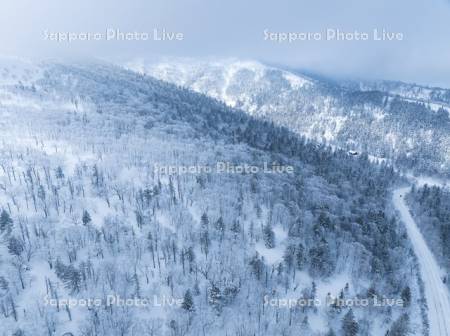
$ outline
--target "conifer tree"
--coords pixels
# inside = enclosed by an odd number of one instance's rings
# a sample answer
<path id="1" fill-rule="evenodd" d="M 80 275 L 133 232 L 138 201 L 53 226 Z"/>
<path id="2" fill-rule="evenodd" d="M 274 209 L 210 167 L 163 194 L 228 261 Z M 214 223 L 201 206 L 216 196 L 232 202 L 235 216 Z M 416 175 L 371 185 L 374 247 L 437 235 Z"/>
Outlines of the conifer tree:
<path id="1" fill-rule="evenodd" d="M 91 222 L 91 218 L 90 215 L 87 210 L 84 210 L 82 218 L 83 225 L 86 225 L 90 223 Z"/>
<path id="2" fill-rule="evenodd" d="M 344 336 L 355 336 L 357 335 L 359 330 L 359 326 L 356 320 L 352 309 L 350 309 L 346 314 L 343 319 L 342 322 L 342 331 Z"/>
<path id="3" fill-rule="evenodd" d="M 184 295 L 182 306 L 183 309 L 189 312 L 193 312 L 195 310 L 194 305 L 193 298 L 191 293 L 190 290 L 187 290 Z"/>
<path id="4" fill-rule="evenodd" d="M 4 210 L 3 209 L 0 215 L 0 233 L 9 232 L 12 230 L 13 222 L 13 221 L 10 216 L 9 213 Z"/>

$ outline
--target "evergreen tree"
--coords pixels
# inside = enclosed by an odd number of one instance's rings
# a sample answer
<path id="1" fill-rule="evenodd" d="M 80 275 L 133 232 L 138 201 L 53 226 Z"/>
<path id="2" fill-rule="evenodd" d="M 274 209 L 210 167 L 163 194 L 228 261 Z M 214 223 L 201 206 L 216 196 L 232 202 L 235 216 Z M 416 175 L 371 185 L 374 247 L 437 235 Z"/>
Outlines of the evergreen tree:
<path id="1" fill-rule="evenodd" d="M 328 276 L 332 271 L 332 266 L 330 249 L 328 244 L 326 240 L 322 239 L 322 240 L 318 245 L 311 248 L 309 252 L 310 264 L 310 271 L 312 275 L 317 276 Z"/>
<path id="2" fill-rule="evenodd" d="M 336 336 L 336 335 L 333 329 L 330 328 L 326 334 L 324 335 L 327 336 Z"/>
<path id="3" fill-rule="evenodd" d="M 24 249 L 24 245 L 22 241 L 15 237 L 11 237 L 9 240 L 8 245 L 8 249 L 9 253 L 18 257 L 21 255 Z"/>
<path id="4" fill-rule="evenodd" d="M 64 174 L 62 168 L 59 166 L 58 166 L 55 172 L 56 178 L 60 179 L 64 178 Z"/>
<path id="5" fill-rule="evenodd" d="M 0 276 L 0 293 L 1 295 L 2 291 L 7 291 L 9 288 L 9 282 L 4 278 L 6 277 Z"/>
<path id="6" fill-rule="evenodd" d="M 10 216 L 9 213 L 4 210 L 3 209 L 0 215 L 0 233 L 4 233 L 5 232 L 9 233 L 12 229 L 13 223 L 13 221 Z"/>
<path id="7" fill-rule="evenodd" d="M 39 184 L 37 193 L 39 200 L 40 198 L 42 202 L 44 202 L 46 198 L 46 193 L 44 188 L 41 184 L 40 186 Z"/>
<path id="8" fill-rule="evenodd" d="M 295 251 L 295 246 L 293 245 L 288 245 L 285 250 L 284 252 L 283 259 L 286 266 L 288 270 L 290 270 L 292 269 L 294 265 Z"/>
<path id="9" fill-rule="evenodd" d="M 207 212 L 204 212 L 201 217 L 201 225 L 202 229 L 207 229 L 209 225 L 209 219 L 206 213 Z"/>
<path id="10" fill-rule="evenodd" d="M 401 315 L 392 325 L 388 335 L 391 336 L 405 336 L 409 334 L 409 317 L 406 313 L 402 315 Z"/>
<path id="11" fill-rule="evenodd" d="M 219 235 L 220 241 L 222 241 L 224 237 L 225 228 L 225 224 L 224 224 L 222 216 L 220 216 L 217 221 L 216 221 L 214 226 L 216 231 L 217 231 Z"/>
<path id="12" fill-rule="evenodd" d="M 90 215 L 87 210 L 84 210 L 82 217 L 82 219 L 83 225 L 87 225 L 88 224 L 91 222 L 91 218 Z"/>
<path id="13" fill-rule="evenodd" d="M 257 253 L 251 260 L 249 264 L 250 264 L 252 272 L 256 277 L 259 281 L 261 279 L 264 269 L 264 264 L 260 259 Z"/>
<path id="14" fill-rule="evenodd" d="M 346 314 L 343 319 L 342 322 L 342 331 L 344 336 L 354 336 L 358 334 L 359 326 L 356 320 L 355 319 L 352 309 L 350 309 Z"/>
<path id="15" fill-rule="evenodd" d="M 407 286 L 402 290 L 401 295 L 401 297 L 403 301 L 403 306 L 405 307 L 409 307 L 411 303 L 411 291 L 409 286 Z"/>
<path id="16" fill-rule="evenodd" d="M 222 294 L 220 288 L 215 285 L 213 283 L 209 290 L 208 301 L 211 306 L 220 314 L 222 310 Z"/>
<path id="17" fill-rule="evenodd" d="M 300 243 L 297 248 L 296 253 L 296 265 L 298 269 L 302 270 L 304 267 L 306 262 L 305 249 L 303 245 L 303 244 Z"/>
<path id="18" fill-rule="evenodd" d="M 195 310 L 194 305 L 193 298 L 191 293 L 190 290 L 187 290 L 184 295 L 182 306 L 183 309 L 189 312 L 193 312 Z"/>
<path id="19" fill-rule="evenodd" d="M 215 229 L 220 232 L 223 232 L 225 227 L 225 224 L 224 224 L 222 216 L 221 215 L 215 223 Z"/>
<path id="20" fill-rule="evenodd" d="M 16 330 L 12 335 L 13 336 L 25 336 L 25 332 L 21 329 L 20 328 Z"/>
<path id="21" fill-rule="evenodd" d="M 274 248 L 275 246 L 275 235 L 273 230 L 270 224 L 268 224 L 264 226 L 263 231 L 263 239 L 266 247 L 270 249 Z"/>
<path id="22" fill-rule="evenodd" d="M 202 230 L 200 234 L 200 241 L 201 249 L 205 254 L 206 258 L 208 255 L 211 242 L 209 235 L 209 232 L 207 228 L 206 228 Z"/>
<path id="23" fill-rule="evenodd" d="M 80 290 L 81 282 L 81 275 L 79 271 L 72 265 L 65 266 L 58 258 L 56 263 L 55 270 L 57 277 L 62 280 L 66 287 L 66 288 L 70 289 L 72 293 L 76 293 Z"/>

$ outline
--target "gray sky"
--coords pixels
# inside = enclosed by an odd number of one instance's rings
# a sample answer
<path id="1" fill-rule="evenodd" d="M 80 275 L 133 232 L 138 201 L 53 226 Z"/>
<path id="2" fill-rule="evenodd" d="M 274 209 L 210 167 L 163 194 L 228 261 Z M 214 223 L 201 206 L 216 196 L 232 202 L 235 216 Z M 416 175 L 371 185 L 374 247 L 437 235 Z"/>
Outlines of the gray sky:
<path id="1" fill-rule="evenodd" d="M 258 0 L 130 0 L 126 1 L 86 0 L 69 1 L 55 0 L 3 0 L 0 9 L 1 54 L 29 57 L 55 57 L 84 56 L 126 61 L 133 58 L 151 58 L 159 56 L 204 57 L 234 57 L 252 59 L 287 65 L 319 72 L 332 76 L 394 79 L 450 87 L 450 3 L 446 0 L 379 0 L 375 1 L 357 0 L 280 0 L 274 1 Z M 129 32 L 147 32 L 153 38 L 153 29 L 184 33 L 182 41 L 123 41 L 112 40 L 59 42 L 46 40 L 44 32 L 105 33 L 108 28 Z M 265 29 L 270 32 L 322 33 L 322 40 L 282 42 L 264 40 Z M 348 32 L 368 32 L 369 41 L 326 41 L 325 32 L 328 28 Z M 403 41 L 373 41 L 373 29 L 384 30 L 403 34 Z"/>

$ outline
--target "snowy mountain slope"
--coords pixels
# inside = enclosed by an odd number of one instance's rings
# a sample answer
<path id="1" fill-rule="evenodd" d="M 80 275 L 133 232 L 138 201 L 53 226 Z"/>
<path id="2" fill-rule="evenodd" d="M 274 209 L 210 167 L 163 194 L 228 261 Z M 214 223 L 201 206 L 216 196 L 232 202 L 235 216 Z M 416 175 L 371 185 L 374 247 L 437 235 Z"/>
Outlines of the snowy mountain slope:
<path id="1" fill-rule="evenodd" d="M 0 85 L 25 85 L 36 81 L 42 74 L 42 70 L 41 66 L 37 63 L 24 59 L 4 56 L 0 56 Z"/>
<path id="2" fill-rule="evenodd" d="M 386 210 L 390 187 L 399 177 L 388 167 L 373 164 L 366 156 L 351 157 L 345 152 L 305 141 L 286 129 L 253 118 L 203 95 L 103 63 L 60 64 L 48 62 L 37 66 L 42 74 L 28 84 L 6 83 L 0 86 L 5 95 L 0 98 L 0 282 L 0 335 L 61 335 L 68 332 L 78 335 L 268 335 L 291 334 L 322 335 L 332 330 L 339 335 L 346 333 L 344 320 L 369 335 L 384 335 L 387 330 L 427 330 L 422 320 L 420 286 L 404 230 Z M 226 162 L 232 166 L 273 164 L 293 166 L 294 174 L 258 171 L 254 173 L 204 171 L 166 173 L 158 167 L 216 167 L 218 162 Z M 379 300 L 405 298 L 404 304 L 349 308 L 353 299 L 364 298 L 372 302 L 375 297 Z M 109 295 L 135 300 L 147 298 L 148 306 L 105 304 Z M 65 304 L 59 300 L 83 300 L 100 299 L 100 304 L 87 307 Z M 287 300 L 295 301 L 319 299 L 320 304 L 302 307 L 282 305 Z M 348 299 L 347 303 L 327 305 L 326 300 L 335 297 Z"/>
<path id="3" fill-rule="evenodd" d="M 241 61 L 232 59 L 218 62 L 187 61 L 183 62 L 171 61 L 167 63 L 147 64 L 140 62 L 134 62 L 127 64 L 127 68 L 144 74 L 147 73 L 157 78 L 179 85 L 188 87 L 197 92 L 203 93 L 214 98 L 224 101 L 227 105 L 232 107 L 241 108 L 250 113 L 254 113 L 260 108 L 254 100 L 253 94 L 268 91 L 274 89 L 274 85 L 281 84 L 281 89 L 298 89 L 304 87 L 309 87 L 313 85 L 313 81 L 309 79 L 300 77 L 288 72 L 269 68 L 260 63 L 253 61 Z M 274 83 L 277 79 L 282 83 Z"/>
<path id="4" fill-rule="evenodd" d="M 230 106 L 240 108 L 251 115 L 264 118 L 286 127 L 306 137 L 344 148 L 366 152 L 375 157 L 392 160 L 401 168 L 436 174 L 450 172 L 450 120 L 447 100 L 448 91 L 443 89 L 434 89 L 392 82 L 369 83 L 328 81 L 322 78 L 314 78 L 294 72 L 267 66 L 256 62 L 233 60 L 205 62 L 193 61 L 170 61 L 158 63 L 130 62 L 127 67 L 141 73 L 147 73 L 161 79 L 187 87 L 220 100 Z"/>
<path id="5" fill-rule="evenodd" d="M 357 82 L 349 83 L 349 87 L 356 88 L 363 91 L 371 91 L 375 90 L 389 93 L 392 95 L 397 95 L 405 99 L 409 99 L 418 102 L 420 102 L 434 106 L 448 108 L 450 104 L 450 90 L 436 87 L 430 87 L 395 81 L 361 81 Z"/>

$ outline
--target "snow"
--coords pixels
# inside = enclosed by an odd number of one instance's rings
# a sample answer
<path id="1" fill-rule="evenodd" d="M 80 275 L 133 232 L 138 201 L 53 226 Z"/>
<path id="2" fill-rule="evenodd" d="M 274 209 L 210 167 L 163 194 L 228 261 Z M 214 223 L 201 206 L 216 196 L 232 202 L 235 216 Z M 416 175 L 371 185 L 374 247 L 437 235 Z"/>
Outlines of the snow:
<path id="1" fill-rule="evenodd" d="M 283 259 L 284 249 L 285 247 L 283 243 L 287 238 L 287 232 L 279 226 L 275 226 L 273 229 L 275 236 L 275 247 L 271 249 L 266 247 L 263 240 L 261 240 L 255 244 L 255 248 L 258 253 L 264 258 L 267 263 L 272 265 L 281 262 Z"/>
<path id="2" fill-rule="evenodd" d="M 283 75 L 286 80 L 288 80 L 288 81 L 293 89 L 298 89 L 303 87 L 311 83 L 310 81 L 302 77 L 294 75 L 293 74 L 288 72 L 284 72 Z"/>
<path id="3" fill-rule="evenodd" d="M 372 162 L 378 164 L 384 163 L 388 162 L 388 159 L 379 157 L 372 155 L 368 155 L 368 159 Z"/>
<path id="4" fill-rule="evenodd" d="M 373 116 L 376 121 L 380 121 L 384 119 L 386 115 L 383 111 L 382 109 L 375 109 L 373 112 Z"/>
<path id="5" fill-rule="evenodd" d="M 425 184 L 429 186 L 437 186 L 442 188 L 446 188 L 450 186 L 450 182 L 445 180 L 441 178 L 428 176 L 420 176 L 416 177 L 409 175 L 408 177 L 412 179 L 417 185 L 419 187 L 421 187 L 425 185 Z"/>
<path id="6" fill-rule="evenodd" d="M 175 228 L 171 220 L 170 216 L 164 213 L 158 213 L 156 217 L 158 222 L 165 228 L 169 230 L 171 232 L 176 232 Z"/>
<path id="7" fill-rule="evenodd" d="M 252 77 L 252 83 L 257 83 L 264 86 L 265 77 L 269 71 L 280 71 L 282 76 L 289 84 L 293 90 L 298 90 L 312 84 L 311 80 L 305 77 L 300 76 L 287 71 L 276 69 L 254 60 L 241 60 L 233 58 L 210 61 L 206 60 L 178 59 L 147 64 L 142 60 L 137 60 L 131 61 L 125 64 L 125 68 L 142 74 L 147 73 L 157 78 L 183 86 L 186 86 L 197 92 L 202 93 L 214 98 L 222 101 L 227 105 L 231 107 L 235 107 L 240 103 L 244 109 L 251 114 L 257 112 L 258 106 L 252 102 L 254 99 L 243 90 L 239 94 L 235 93 L 230 94 L 230 88 L 243 83 L 238 82 L 236 77 L 238 73 L 245 71 L 250 73 Z"/>
<path id="8" fill-rule="evenodd" d="M 42 68 L 32 62 L 28 60 L 16 57 L 4 56 L 0 56 L 0 85 L 13 85 L 21 83 L 24 85 L 28 85 L 33 82 L 38 78 L 42 77 Z"/>
<path id="9" fill-rule="evenodd" d="M 430 327 L 430 336 L 450 336 L 450 296 L 448 291 L 442 281 L 440 274 L 440 269 L 417 225 L 412 217 L 408 208 L 404 200 L 405 195 L 410 191 L 410 187 L 402 187 L 394 191 L 393 198 L 393 202 L 400 215 L 401 220 L 403 221 L 406 227 L 408 235 L 412 243 L 414 251 L 418 259 L 422 277 L 425 288 L 425 295 L 427 300 L 428 310 L 428 316 Z"/>

